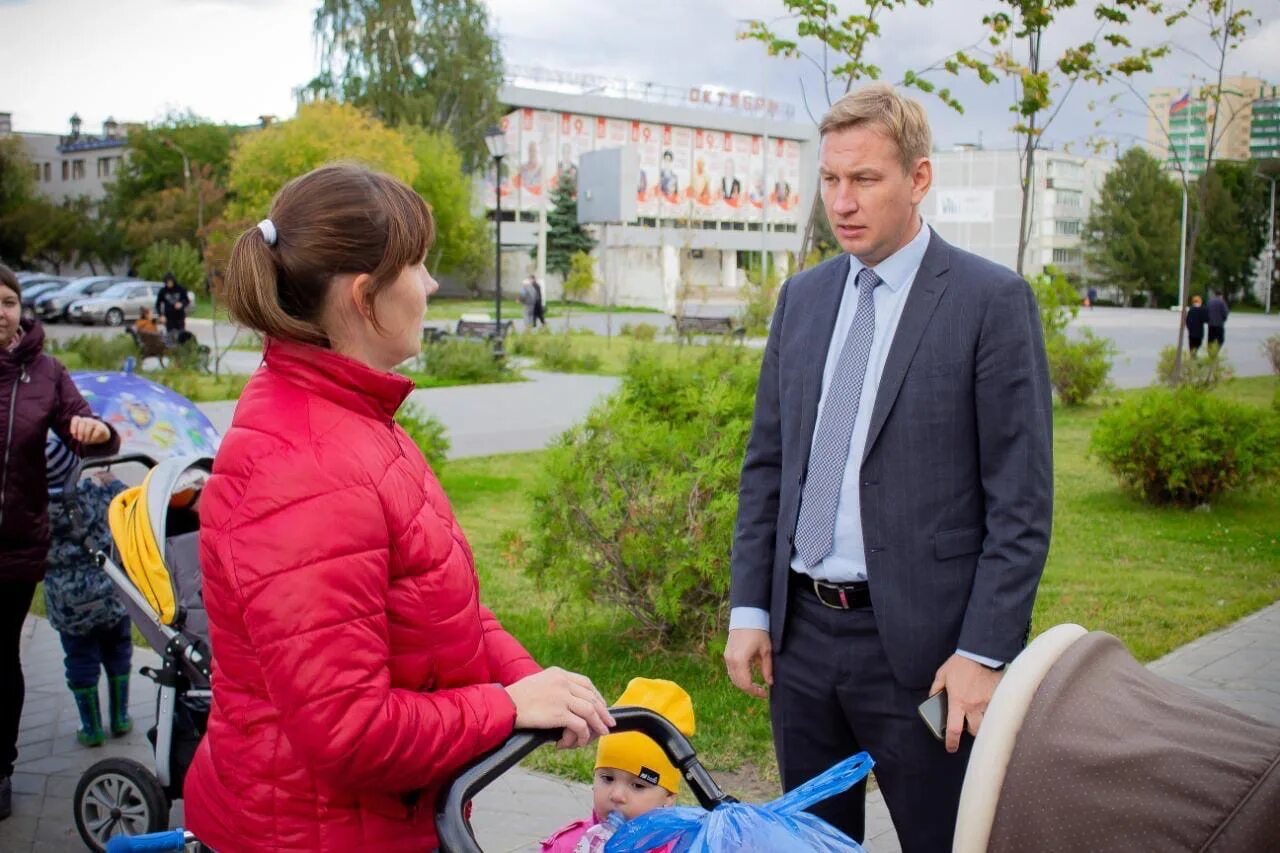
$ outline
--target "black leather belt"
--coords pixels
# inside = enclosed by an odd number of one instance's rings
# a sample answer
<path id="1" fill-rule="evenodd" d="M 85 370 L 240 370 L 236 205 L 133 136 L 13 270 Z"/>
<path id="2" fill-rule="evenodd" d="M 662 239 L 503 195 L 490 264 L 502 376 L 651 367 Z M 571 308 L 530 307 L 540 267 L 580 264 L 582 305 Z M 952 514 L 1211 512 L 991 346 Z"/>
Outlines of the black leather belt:
<path id="1" fill-rule="evenodd" d="M 793 570 L 790 574 L 792 586 L 807 591 L 815 596 L 823 605 L 833 609 L 842 610 L 864 609 L 872 606 L 868 583 L 864 581 L 847 583 L 830 583 L 814 579 L 810 576 Z"/>

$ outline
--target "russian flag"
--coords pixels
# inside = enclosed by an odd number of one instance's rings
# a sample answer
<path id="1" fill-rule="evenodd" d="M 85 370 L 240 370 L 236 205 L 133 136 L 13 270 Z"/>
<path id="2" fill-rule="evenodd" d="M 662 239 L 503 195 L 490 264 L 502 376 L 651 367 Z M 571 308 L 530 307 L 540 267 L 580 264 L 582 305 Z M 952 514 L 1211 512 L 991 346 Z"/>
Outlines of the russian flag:
<path id="1" fill-rule="evenodd" d="M 1188 106 L 1190 101 L 1190 92 L 1188 91 L 1181 97 L 1170 105 L 1169 114 L 1171 116 Z"/>

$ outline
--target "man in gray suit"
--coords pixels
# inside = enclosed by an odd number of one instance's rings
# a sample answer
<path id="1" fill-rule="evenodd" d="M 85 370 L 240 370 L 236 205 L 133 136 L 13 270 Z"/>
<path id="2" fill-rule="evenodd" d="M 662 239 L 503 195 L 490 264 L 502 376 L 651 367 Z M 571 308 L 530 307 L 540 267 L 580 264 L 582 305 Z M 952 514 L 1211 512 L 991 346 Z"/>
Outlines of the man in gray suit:
<path id="1" fill-rule="evenodd" d="M 743 467 L 732 564 L 730 632 L 724 658 L 738 688 L 769 700 L 783 787 L 790 790 L 858 749 L 869 752 L 904 851 L 949 851 L 969 747 L 1003 668 L 1026 644 L 1034 598 L 1048 549 L 1052 509 L 1051 392 L 1036 302 L 1026 282 L 1012 272 L 947 244 L 922 221 L 918 209 L 932 182 L 930 130 L 922 107 L 880 84 L 843 97 L 821 122 L 820 189 L 833 232 L 846 254 L 792 277 L 781 290 L 761 370 L 754 419 Z M 864 834 L 863 787 L 812 809 L 860 842 Z M 949 702 L 944 743 L 934 739 L 915 709 L 928 696 L 944 688 Z"/>

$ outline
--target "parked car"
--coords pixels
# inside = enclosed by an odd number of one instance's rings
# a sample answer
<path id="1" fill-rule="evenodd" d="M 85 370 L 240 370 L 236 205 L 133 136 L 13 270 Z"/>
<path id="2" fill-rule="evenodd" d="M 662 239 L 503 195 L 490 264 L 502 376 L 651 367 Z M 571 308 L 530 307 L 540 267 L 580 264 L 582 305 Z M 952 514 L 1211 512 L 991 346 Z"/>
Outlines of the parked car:
<path id="1" fill-rule="evenodd" d="M 58 291 L 38 296 L 33 304 L 35 314 L 44 322 L 54 322 L 67 319 L 69 306 L 75 301 L 97 295 L 116 283 L 129 279 L 125 276 L 92 276 L 75 279 Z"/>
<path id="2" fill-rule="evenodd" d="M 96 296 L 75 301 L 69 307 L 68 316 L 71 321 L 89 325 L 100 323 L 114 327 L 140 317 L 142 309 L 153 307 L 162 285 L 154 282 L 130 280 L 111 285 Z"/>
<path id="3" fill-rule="evenodd" d="M 24 278 L 19 280 L 22 290 L 20 299 L 23 319 L 33 318 L 35 316 L 34 309 L 34 302 L 37 297 L 60 289 L 66 285 L 70 279 L 65 277 L 40 274 L 29 274 Z"/>

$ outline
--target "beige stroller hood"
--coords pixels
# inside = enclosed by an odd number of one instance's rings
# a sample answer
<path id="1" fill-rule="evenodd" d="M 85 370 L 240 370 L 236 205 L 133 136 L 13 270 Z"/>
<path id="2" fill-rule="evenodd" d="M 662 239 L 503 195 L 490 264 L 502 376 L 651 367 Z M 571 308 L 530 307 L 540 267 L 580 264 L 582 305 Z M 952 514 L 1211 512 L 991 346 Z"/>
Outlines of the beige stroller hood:
<path id="1" fill-rule="evenodd" d="M 1171 683 L 1141 666 L 1114 636 L 1062 624 L 1042 634 L 1012 663 L 997 689 L 974 746 L 963 789 L 953 850 L 957 853 L 1048 851 L 1214 851 L 1280 851 L 1280 729 L 1242 714 L 1203 695 Z"/>

